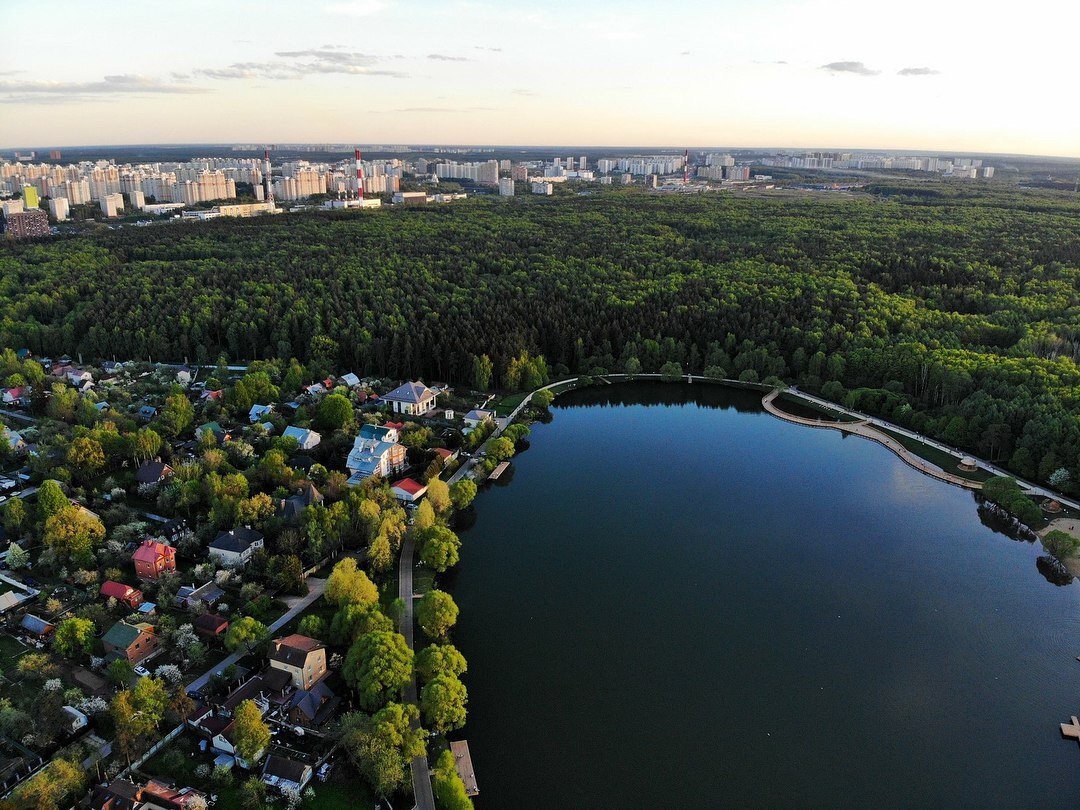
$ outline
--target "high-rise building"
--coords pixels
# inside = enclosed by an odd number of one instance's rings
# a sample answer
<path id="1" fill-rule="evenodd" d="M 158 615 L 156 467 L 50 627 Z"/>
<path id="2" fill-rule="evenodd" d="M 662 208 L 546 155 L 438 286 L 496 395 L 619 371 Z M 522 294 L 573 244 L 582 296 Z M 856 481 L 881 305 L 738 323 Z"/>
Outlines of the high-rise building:
<path id="1" fill-rule="evenodd" d="M 38 208 L 28 210 L 13 213 L 5 217 L 5 233 L 9 238 L 16 239 L 34 238 L 51 235 L 47 213 Z"/>
<path id="2" fill-rule="evenodd" d="M 553 194 L 553 184 L 549 182 L 533 182 L 531 185 L 531 190 L 532 194 L 549 195 Z"/>
<path id="3" fill-rule="evenodd" d="M 583 171 L 587 169 L 587 156 L 580 156 L 578 163 L 578 170 Z"/>
<path id="4" fill-rule="evenodd" d="M 982 168 L 982 177 L 988 179 L 993 178 L 995 170 L 993 166 L 987 166 Z"/>
<path id="5" fill-rule="evenodd" d="M 512 197 L 515 193 L 515 183 L 513 179 L 509 177 L 504 177 L 499 179 L 499 192 L 500 196 Z"/>
<path id="6" fill-rule="evenodd" d="M 63 197 L 56 197 L 49 200 L 49 211 L 52 217 L 58 222 L 66 220 L 69 216 L 69 204 L 67 199 Z"/>
<path id="7" fill-rule="evenodd" d="M 99 204 L 105 216 L 110 218 L 119 216 L 119 211 L 123 209 L 124 205 L 123 197 L 119 192 L 107 194 L 100 199 Z"/>
<path id="8" fill-rule="evenodd" d="M 528 167 L 524 165 L 514 165 L 511 170 L 511 178 L 515 181 L 519 181 L 524 182 L 528 180 Z"/>
<path id="9" fill-rule="evenodd" d="M 646 182 L 646 187 L 655 189 L 658 188 L 658 176 L 655 174 L 647 175 Z"/>
<path id="10" fill-rule="evenodd" d="M 6 200 L 0 203 L 0 210 L 6 218 L 15 213 L 20 213 L 24 211 L 24 201 L 20 198 L 15 198 L 17 199 Z"/>
<path id="11" fill-rule="evenodd" d="M 141 210 L 145 205 L 145 198 L 143 192 L 137 189 L 133 189 L 133 190 L 126 192 L 130 207 L 134 210 Z"/>

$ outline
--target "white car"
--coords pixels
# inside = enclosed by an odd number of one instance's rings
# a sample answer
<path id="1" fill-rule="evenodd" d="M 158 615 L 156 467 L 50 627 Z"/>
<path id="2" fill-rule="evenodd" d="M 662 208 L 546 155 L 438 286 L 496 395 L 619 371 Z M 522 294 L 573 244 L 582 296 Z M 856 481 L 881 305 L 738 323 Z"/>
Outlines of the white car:
<path id="1" fill-rule="evenodd" d="M 146 677 L 150 675 L 150 671 L 146 668 L 140 665 L 133 668 L 136 675 L 140 677 Z"/>

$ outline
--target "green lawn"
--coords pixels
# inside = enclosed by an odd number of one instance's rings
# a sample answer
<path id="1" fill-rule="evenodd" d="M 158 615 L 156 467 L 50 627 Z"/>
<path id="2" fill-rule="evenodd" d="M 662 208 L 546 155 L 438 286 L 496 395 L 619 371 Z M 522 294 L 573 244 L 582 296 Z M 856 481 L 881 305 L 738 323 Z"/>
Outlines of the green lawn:
<path id="1" fill-rule="evenodd" d="M 995 476 L 981 468 L 974 472 L 967 472 L 958 468 L 958 459 L 950 454 L 940 450 L 923 442 L 884 428 L 875 428 L 893 438 L 911 452 L 939 467 L 946 472 L 974 481 L 983 482 Z"/>
<path id="2" fill-rule="evenodd" d="M 494 409 L 498 416 L 508 416 L 525 398 L 530 392 L 526 391 L 522 391 L 508 394 L 491 404 L 489 408 Z"/>
<path id="3" fill-rule="evenodd" d="M 375 804 L 375 798 L 368 786 L 358 779 L 346 779 L 336 780 L 337 774 L 333 774 L 329 782 L 323 783 L 314 780 L 311 784 L 315 792 L 315 799 L 311 801 L 305 801 L 302 807 L 322 810 L 353 810 L 357 808 L 373 808 Z M 335 768 L 341 767 L 335 764 Z"/>
<path id="4" fill-rule="evenodd" d="M 14 638 L 6 634 L 0 634 L 0 669 L 4 672 L 8 672 L 13 669 L 18 658 L 22 656 L 29 648 L 26 647 Z"/>
<path id="5" fill-rule="evenodd" d="M 435 588 L 435 581 L 436 571 L 426 566 L 422 565 L 414 569 L 413 580 L 414 592 L 421 594 L 425 593 Z"/>

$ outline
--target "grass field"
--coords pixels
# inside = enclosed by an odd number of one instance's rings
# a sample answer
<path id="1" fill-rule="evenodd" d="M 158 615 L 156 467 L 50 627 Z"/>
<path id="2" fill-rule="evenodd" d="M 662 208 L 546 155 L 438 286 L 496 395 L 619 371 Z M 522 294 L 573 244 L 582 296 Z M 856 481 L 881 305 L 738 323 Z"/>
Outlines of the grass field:
<path id="1" fill-rule="evenodd" d="M 958 469 L 958 459 L 952 455 L 923 442 L 885 428 L 876 428 L 897 441 L 911 452 L 952 474 L 974 481 L 983 482 L 993 477 L 993 474 L 981 469 L 971 472 Z"/>

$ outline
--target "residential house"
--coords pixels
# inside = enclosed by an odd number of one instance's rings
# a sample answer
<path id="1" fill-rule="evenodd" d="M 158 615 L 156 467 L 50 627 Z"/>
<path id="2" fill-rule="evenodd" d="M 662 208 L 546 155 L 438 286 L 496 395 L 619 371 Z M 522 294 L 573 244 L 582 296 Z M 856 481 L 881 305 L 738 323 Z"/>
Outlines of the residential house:
<path id="1" fill-rule="evenodd" d="M 290 724 L 308 728 L 318 728 L 326 724 L 335 714 L 335 709 L 340 701 L 326 684 L 325 680 L 316 682 L 310 689 L 298 689 L 290 695 L 283 709 L 284 717 Z"/>
<path id="2" fill-rule="evenodd" d="M 27 444 L 20 434 L 3 425 L 0 425 L 0 437 L 7 445 L 8 449 L 12 452 L 19 453 L 24 452 L 27 448 Z"/>
<path id="3" fill-rule="evenodd" d="M 398 443 L 400 440 L 400 425 L 389 422 L 383 426 L 368 424 L 362 425 L 359 432 L 358 437 L 366 440 L 393 443 Z"/>
<path id="4" fill-rule="evenodd" d="M 231 433 L 225 429 L 217 422 L 210 422 L 196 427 L 195 434 L 196 438 L 200 439 L 207 433 L 212 434 L 219 444 L 221 444 L 231 439 Z"/>
<path id="5" fill-rule="evenodd" d="M 146 461 L 137 469 L 135 477 L 138 484 L 159 484 L 173 473 L 173 469 L 167 464 L 159 460 L 153 460 L 151 461 Z"/>
<path id="6" fill-rule="evenodd" d="M 193 531 L 184 519 L 180 518 L 176 518 L 168 521 L 163 526 L 160 535 L 167 542 L 175 547 L 181 541 L 193 536 Z"/>
<path id="7" fill-rule="evenodd" d="M 40 638 L 44 638 L 51 634 L 55 628 L 54 624 L 34 615 L 27 613 L 22 618 L 19 625 L 22 630 L 29 634 Z"/>
<path id="8" fill-rule="evenodd" d="M 266 405 L 254 404 L 249 411 L 249 421 L 252 423 L 256 423 L 273 412 L 273 405 Z"/>
<path id="9" fill-rule="evenodd" d="M 191 810 L 208 806 L 206 794 L 194 788 L 188 787 L 179 788 L 164 781 L 152 778 L 143 786 L 125 779 L 115 779 L 106 785 L 100 785 L 95 788 L 89 801 L 88 810 Z"/>
<path id="10" fill-rule="evenodd" d="M 398 500 L 407 503 L 415 503 L 419 501 L 426 492 L 427 487 L 419 483 L 412 478 L 406 477 L 394 483 L 391 488 L 392 495 Z"/>
<path id="11" fill-rule="evenodd" d="M 189 367 L 181 367 L 176 372 L 175 378 L 177 383 L 184 386 L 189 385 L 193 379 L 194 373 Z"/>
<path id="12" fill-rule="evenodd" d="M 294 686 L 300 689 L 308 690 L 327 673 L 325 646 L 317 640 L 298 634 L 293 634 L 272 641 L 269 653 L 270 668 L 286 671 L 291 677 Z"/>
<path id="13" fill-rule="evenodd" d="M 221 532 L 209 546 L 210 555 L 219 558 L 223 566 L 230 568 L 240 566 L 246 563 L 256 551 L 264 547 L 264 538 L 261 533 L 248 527 L 238 527 L 231 530 Z"/>
<path id="14" fill-rule="evenodd" d="M 204 390 L 200 395 L 200 400 L 207 400 L 215 402 L 219 402 L 223 400 L 224 390 L 220 389 L 221 390 Z"/>
<path id="15" fill-rule="evenodd" d="M 429 412 L 435 407 L 438 393 L 434 390 L 429 388 L 420 381 L 407 382 L 390 392 L 383 395 L 382 399 L 391 403 L 394 412 L 417 416 L 421 416 Z"/>
<path id="16" fill-rule="evenodd" d="M 285 519 L 290 521 L 298 519 L 305 508 L 323 502 L 324 496 L 312 484 L 306 483 L 299 493 L 281 501 L 279 505 L 279 512 Z"/>
<path id="17" fill-rule="evenodd" d="M 305 387 L 305 392 L 311 396 L 319 396 L 326 393 L 328 389 L 321 381 Z"/>
<path id="18" fill-rule="evenodd" d="M 224 592 L 215 582 L 209 582 L 198 587 L 186 585 L 180 587 L 175 598 L 176 605 L 190 611 L 199 611 L 212 610 L 225 596 Z"/>
<path id="19" fill-rule="evenodd" d="M 137 412 L 137 418 L 142 421 L 148 422 L 154 419 L 157 414 L 157 410 L 154 406 L 144 405 L 139 408 Z"/>
<path id="20" fill-rule="evenodd" d="M 155 633 L 153 625 L 142 622 L 131 624 L 121 621 L 113 625 L 101 639 L 108 660 L 125 659 L 133 665 L 137 665 L 156 652 L 160 645 L 160 640 Z"/>
<path id="21" fill-rule="evenodd" d="M 267 785 L 282 792 L 289 791 L 297 794 L 310 782 L 313 772 L 310 765 L 274 755 L 269 755 L 264 765 L 262 779 Z"/>
<path id="22" fill-rule="evenodd" d="M 456 459 L 459 454 L 459 450 L 451 450 L 447 448 L 439 447 L 434 448 L 434 452 L 444 465 L 450 461 Z"/>
<path id="23" fill-rule="evenodd" d="M 176 548 L 164 543 L 147 537 L 133 554 L 132 558 L 137 576 L 142 580 L 156 580 L 164 574 L 174 572 L 176 568 Z"/>
<path id="24" fill-rule="evenodd" d="M 492 411 L 480 409 L 473 409 L 463 416 L 463 420 L 466 425 L 470 427 L 475 428 L 488 421 L 494 419 L 494 414 Z"/>
<path id="25" fill-rule="evenodd" d="M 113 374 L 121 370 L 124 366 L 124 362 L 110 361 L 104 361 L 101 365 L 102 369 L 108 374 Z"/>
<path id="26" fill-rule="evenodd" d="M 222 616 L 212 613 L 205 613 L 196 617 L 193 623 L 195 631 L 200 635 L 208 639 L 220 637 L 227 631 L 230 622 Z"/>
<path id="27" fill-rule="evenodd" d="M 298 449 L 303 451 L 310 450 L 319 445 L 321 441 L 321 435 L 315 431 L 294 426 L 289 426 L 284 431 L 282 435 L 296 440 L 298 444 Z"/>
<path id="28" fill-rule="evenodd" d="M 115 599 L 120 602 L 125 604 L 132 608 L 137 608 L 142 602 L 142 591 L 132 587 L 123 583 L 112 581 L 106 581 L 100 587 L 100 594 L 107 598 Z"/>
<path id="29" fill-rule="evenodd" d="M 362 435 L 356 437 L 353 447 L 346 460 L 346 466 L 352 474 L 348 482 L 354 485 L 372 476 L 387 478 L 404 469 L 406 465 L 406 448 L 399 443 L 366 439 Z"/>
<path id="30" fill-rule="evenodd" d="M 353 373 L 347 373 L 338 378 L 339 383 L 351 389 L 361 384 L 360 379 Z"/>
<path id="31" fill-rule="evenodd" d="M 16 405 L 21 404 L 28 389 L 27 385 L 5 389 L 0 400 L 6 405 Z"/>

